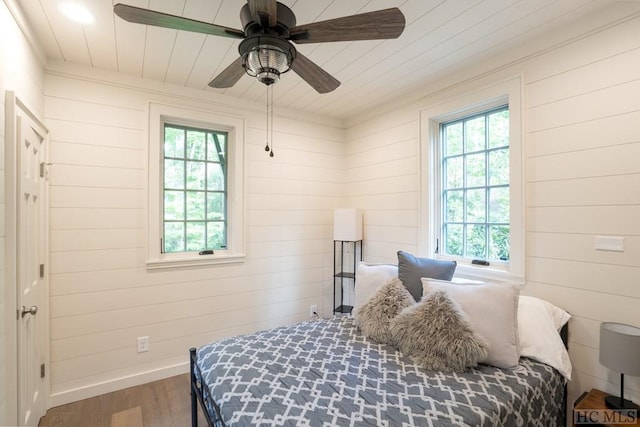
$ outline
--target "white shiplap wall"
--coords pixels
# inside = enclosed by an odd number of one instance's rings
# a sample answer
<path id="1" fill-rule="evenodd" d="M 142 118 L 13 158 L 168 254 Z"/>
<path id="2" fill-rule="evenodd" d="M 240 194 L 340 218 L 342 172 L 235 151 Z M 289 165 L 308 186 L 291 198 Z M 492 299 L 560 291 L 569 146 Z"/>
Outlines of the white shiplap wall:
<path id="1" fill-rule="evenodd" d="M 17 24 L 11 12 L 18 13 L 13 1 L 0 2 L 0 320 L 0 425 L 13 425 L 17 422 L 16 391 L 16 344 L 15 340 L 16 326 L 15 313 L 16 305 L 15 296 L 16 290 L 15 283 L 6 281 L 6 270 L 6 230 L 15 224 L 5 224 L 7 203 L 5 185 L 7 181 L 5 175 L 7 169 L 5 153 L 6 144 L 11 142 L 5 140 L 5 99 L 6 91 L 13 91 L 18 98 L 42 118 L 43 106 L 43 97 L 42 93 L 43 81 L 42 53 L 30 44 L 30 34 L 25 27 L 26 35 Z M 12 5 L 10 10 L 7 5 Z"/>
<path id="2" fill-rule="evenodd" d="M 324 295 L 330 293 L 332 211 L 341 195 L 344 170 L 344 134 L 336 124 L 312 122 L 292 113 L 275 118 L 275 157 L 271 160 L 264 151 L 265 121 L 262 107 L 134 78 L 53 64 L 45 77 L 45 112 L 51 140 L 51 324 L 52 404 L 54 405 L 186 370 L 187 349 L 223 337 L 307 319 L 311 303 L 322 307 Z M 243 117 L 246 121 L 245 177 L 246 207 L 246 260 L 242 264 L 147 272 L 145 265 L 147 106 L 150 101 Z M 136 337 L 150 336 L 150 352 L 136 353 Z"/>
<path id="3" fill-rule="evenodd" d="M 599 324 L 603 321 L 618 321 L 640 327 L 640 315 L 637 309 L 640 302 L 640 228 L 637 223 L 640 216 L 640 163 L 632 160 L 640 157 L 640 39 L 636 36 L 640 30 L 640 18 L 636 16 L 609 29 L 550 52 L 527 66 L 526 94 L 527 144 L 527 280 L 527 292 L 550 299 L 573 314 L 570 352 L 575 372 L 570 389 L 575 395 L 594 386 L 612 392 L 619 391 L 619 375 L 599 365 Z M 611 235 L 625 237 L 625 251 L 621 253 L 593 250 L 595 235 Z M 625 389 L 636 402 L 640 400 L 640 378 L 627 377 Z"/>
<path id="4" fill-rule="evenodd" d="M 573 313 L 570 330 L 570 353 L 574 368 L 569 397 L 571 402 L 583 391 L 596 387 L 612 392 L 619 392 L 619 376 L 598 363 L 599 325 L 601 321 L 620 321 L 640 327 L 640 194 L 640 40 L 640 18 L 637 14 L 619 18 L 612 23 L 593 16 L 564 29 L 564 34 L 572 34 L 571 42 L 545 43 L 550 47 L 526 59 L 513 60 L 513 55 L 455 76 L 430 89 L 421 101 L 348 127 L 346 192 L 352 205 L 365 209 L 365 259 L 372 262 L 395 262 L 397 249 L 418 252 L 420 170 L 420 111 L 463 91 L 481 88 L 517 75 L 523 79 L 526 168 L 526 293 L 544 297 Z M 595 235 L 612 235 L 625 237 L 625 251 L 621 253 L 594 251 Z M 640 401 L 640 378 L 627 377 L 626 391 L 633 400 Z"/>
<path id="5" fill-rule="evenodd" d="M 418 251 L 420 110 L 430 106 L 427 102 L 412 104 L 348 130 L 348 155 L 344 157 L 343 133 L 338 124 L 310 122 L 303 118 L 278 118 L 276 126 L 276 159 L 267 159 L 263 151 L 263 114 L 259 108 L 244 114 L 247 124 L 247 261 L 241 265 L 148 273 L 144 268 L 146 163 L 145 110 L 149 100 L 239 115 L 237 101 L 194 94 L 179 88 L 53 64 L 46 78 L 46 121 L 51 130 L 52 179 L 51 184 L 51 326 L 52 388 L 54 405 L 183 370 L 187 348 L 220 337 L 307 318 L 309 304 L 323 304 L 330 311 L 331 279 L 331 212 L 334 206 L 355 206 L 365 208 L 365 257 L 372 262 L 394 261 L 396 250 Z M 571 354 L 575 368 L 572 394 L 596 386 L 616 392 L 618 377 L 598 364 L 598 323 L 603 320 L 617 320 L 640 325 L 637 313 L 639 268 L 638 189 L 638 86 L 640 22 L 635 18 L 568 44 L 561 44 L 538 57 L 486 75 L 477 84 L 521 73 L 525 81 L 528 225 L 527 292 L 546 297 L 573 312 Z M 36 58 L 1 3 L 2 34 L 1 89 L 17 90 L 37 111 L 43 111 L 41 71 Z M 624 235 L 626 251 L 622 254 L 594 252 L 592 247 L 594 234 Z M 135 337 L 150 335 L 151 352 L 136 354 Z M 628 387 L 637 402 L 640 391 L 637 379 L 629 378 Z M 0 389 L 0 421 L 6 397 Z M 0 349 L 8 344 L 0 334 Z M 0 376 L 7 374 L 2 363 Z"/>

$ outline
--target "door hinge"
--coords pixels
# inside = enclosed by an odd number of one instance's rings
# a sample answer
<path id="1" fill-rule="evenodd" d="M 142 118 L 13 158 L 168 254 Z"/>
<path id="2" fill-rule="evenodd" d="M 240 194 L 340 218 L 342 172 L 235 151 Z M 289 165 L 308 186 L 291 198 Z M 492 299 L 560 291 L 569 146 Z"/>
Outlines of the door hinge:
<path id="1" fill-rule="evenodd" d="M 40 264 L 39 269 L 39 276 L 41 279 L 44 278 L 45 272 L 45 266 L 44 264 Z"/>
<path id="2" fill-rule="evenodd" d="M 52 165 L 52 163 L 48 162 L 41 162 L 39 168 L 39 174 L 41 178 L 46 178 L 47 176 L 47 166 Z"/>
<path id="3" fill-rule="evenodd" d="M 45 364 L 43 364 L 45 363 L 41 364 L 40 369 L 40 377 L 43 378 L 45 377 Z"/>

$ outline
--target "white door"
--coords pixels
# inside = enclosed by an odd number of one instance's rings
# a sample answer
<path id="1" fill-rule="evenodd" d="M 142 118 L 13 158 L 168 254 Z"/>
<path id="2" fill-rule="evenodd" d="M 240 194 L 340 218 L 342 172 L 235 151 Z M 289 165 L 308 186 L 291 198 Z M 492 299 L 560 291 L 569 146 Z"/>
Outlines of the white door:
<path id="1" fill-rule="evenodd" d="M 18 425 L 37 426 L 40 419 L 46 412 L 45 360 L 47 352 L 47 315 L 47 294 L 44 268 L 45 266 L 47 237 L 46 222 L 46 176 L 45 135 L 41 134 L 29 116 L 18 111 L 16 119 L 17 155 L 17 217 L 17 255 L 16 260 L 17 264 L 18 344 Z"/>

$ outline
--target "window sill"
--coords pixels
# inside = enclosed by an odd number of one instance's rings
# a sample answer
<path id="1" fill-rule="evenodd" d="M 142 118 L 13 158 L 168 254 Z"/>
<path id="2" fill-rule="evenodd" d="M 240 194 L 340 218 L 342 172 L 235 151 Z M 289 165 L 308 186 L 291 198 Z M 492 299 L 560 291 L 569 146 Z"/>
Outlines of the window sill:
<path id="1" fill-rule="evenodd" d="M 195 256 L 191 255 L 185 256 L 178 256 L 169 258 L 149 259 L 146 262 L 146 266 L 147 270 L 167 269 L 177 268 L 194 267 L 213 265 L 230 264 L 243 263 L 245 258 L 245 254 L 224 254 L 222 255 L 201 255 Z"/>
<path id="2" fill-rule="evenodd" d="M 459 262 L 456 268 L 455 277 L 466 279 L 484 281 L 494 281 L 508 283 L 523 286 L 524 284 L 524 278 L 518 275 L 516 275 L 506 270 L 490 266 L 479 266 Z"/>

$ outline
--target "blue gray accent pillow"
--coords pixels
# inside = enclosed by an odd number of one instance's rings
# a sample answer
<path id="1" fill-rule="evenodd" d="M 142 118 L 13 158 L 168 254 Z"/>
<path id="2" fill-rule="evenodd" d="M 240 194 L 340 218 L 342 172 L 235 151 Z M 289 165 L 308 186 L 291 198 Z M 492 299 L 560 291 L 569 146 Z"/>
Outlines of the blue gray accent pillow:
<path id="1" fill-rule="evenodd" d="M 453 277 L 457 265 L 456 261 L 448 261 L 425 258 L 418 258 L 413 255 L 403 251 L 397 251 L 398 261 L 398 275 L 400 279 L 416 301 L 420 301 L 423 294 L 423 288 L 421 278 L 424 277 L 442 280 L 450 281 Z"/>

